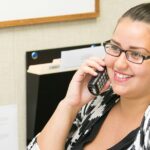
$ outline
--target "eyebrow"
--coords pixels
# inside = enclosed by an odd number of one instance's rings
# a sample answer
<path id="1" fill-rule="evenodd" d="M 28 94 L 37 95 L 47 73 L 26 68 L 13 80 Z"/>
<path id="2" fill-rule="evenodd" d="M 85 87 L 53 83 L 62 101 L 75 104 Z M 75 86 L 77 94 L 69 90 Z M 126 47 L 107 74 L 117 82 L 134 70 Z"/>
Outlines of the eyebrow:
<path id="1" fill-rule="evenodd" d="M 132 50 L 137 49 L 142 49 L 146 51 L 144 52 L 150 53 L 150 51 L 145 48 L 142 47 L 130 46 L 129 49 L 134 49 Z M 122 47 L 121 44 L 113 39 L 109 40 L 116 44 L 120 47 Z"/>

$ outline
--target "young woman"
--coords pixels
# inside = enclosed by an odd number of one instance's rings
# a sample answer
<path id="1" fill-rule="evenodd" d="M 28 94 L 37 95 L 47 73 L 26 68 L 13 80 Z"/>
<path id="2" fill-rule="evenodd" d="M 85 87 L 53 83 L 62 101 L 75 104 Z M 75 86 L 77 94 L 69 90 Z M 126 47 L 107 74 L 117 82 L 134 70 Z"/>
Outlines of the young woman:
<path id="1" fill-rule="evenodd" d="M 145 3 L 134 7 L 127 11 L 119 20 L 111 39 L 104 43 L 104 47 L 106 52 L 106 57 L 102 60 L 96 57 L 93 57 L 84 62 L 71 80 L 66 97 L 61 101 L 53 115 L 43 130 L 32 141 L 28 146 L 28 150 L 73 150 L 98 150 L 96 149 L 105 150 L 107 149 L 112 150 L 146 150 L 150 149 L 150 70 L 150 3 Z M 106 65 L 109 79 L 100 95 L 95 98 L 88 90 L 87 85 L 92 75 L 93 76 L 97 76 L 96 70 L 102 71 Z"/>

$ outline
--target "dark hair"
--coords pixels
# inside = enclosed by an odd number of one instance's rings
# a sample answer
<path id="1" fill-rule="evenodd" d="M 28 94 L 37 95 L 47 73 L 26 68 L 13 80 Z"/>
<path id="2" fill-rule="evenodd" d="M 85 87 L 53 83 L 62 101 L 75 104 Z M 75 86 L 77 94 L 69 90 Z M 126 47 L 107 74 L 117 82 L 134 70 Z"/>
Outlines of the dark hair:
<path id="1" fill-rule="evenodd" d="M 120 19 L 121 20 L 126 17 L 128 17 L 135 21 L 141 21 L 146 23 L 150 23 L 150 3 L 145 3 L 138 5 L 131 8 L 126 12 L 125 12 L 119 20 L 120 23 Z"/>

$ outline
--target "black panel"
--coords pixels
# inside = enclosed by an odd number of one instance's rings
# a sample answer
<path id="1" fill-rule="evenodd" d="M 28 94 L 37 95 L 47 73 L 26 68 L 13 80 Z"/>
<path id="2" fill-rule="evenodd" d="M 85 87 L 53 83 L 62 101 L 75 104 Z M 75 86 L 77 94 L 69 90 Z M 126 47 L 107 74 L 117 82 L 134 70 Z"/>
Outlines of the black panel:
<path id="1" fill-rule="evenodd" d="M 71 71 L 67 72 L 63 72 L 55 73 L 51 74 L 39 75 L 29 73 L 28 72 L 26 77 L 27 83 L 26 81 L 27 107 L 27 143 L 39 132 L 40 132 L 53 113 L 56 108 L 58 104 L 64 97 L 66 93 L 68 86 L 69 83 L 75 71 Z M 49 49 L 45 50 L 31 51 L 26 53 L 26 69 L 30 65 L 46 63 L 50 63 L 53 59 L 58 58 L 60 58 L 61 51 L 68 50 L 74 50 L 79 48 L 83 48 L 93 46 L 98 46 L 101 44 L 97 43 L 99 44 L 92 44 L 79 46 L 69 47 L 54 49 Z M 37 57 L 33 59 L 32 54 L 36 52 Z"/>

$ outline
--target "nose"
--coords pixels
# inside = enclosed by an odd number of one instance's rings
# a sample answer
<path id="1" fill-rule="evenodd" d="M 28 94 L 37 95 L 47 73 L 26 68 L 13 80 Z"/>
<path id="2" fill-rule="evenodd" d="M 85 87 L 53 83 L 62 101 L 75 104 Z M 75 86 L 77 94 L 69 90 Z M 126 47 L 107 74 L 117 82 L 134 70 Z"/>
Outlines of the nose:
<path id="1" fill-rule="evenodd" d="M 115 68 L 120 69 L 118 70 L 125 69 L 128 67 L 128 62 L 126 61 L 128 61 L 124 52 L 122 52 L 120 56 L 116 58 L 115 64 Z"/>

